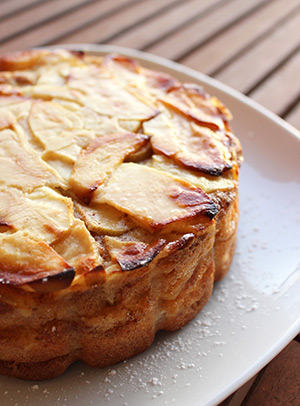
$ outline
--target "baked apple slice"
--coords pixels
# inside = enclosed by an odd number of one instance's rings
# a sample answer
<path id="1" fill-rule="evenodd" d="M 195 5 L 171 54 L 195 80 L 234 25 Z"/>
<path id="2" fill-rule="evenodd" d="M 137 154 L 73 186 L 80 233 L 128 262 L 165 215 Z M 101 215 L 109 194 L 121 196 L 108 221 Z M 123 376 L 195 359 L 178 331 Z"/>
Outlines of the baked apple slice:
<path id="1" fill-rule="evenodd" d="M 72 163 L 77 159 L 82 147 L 86 146 L 95 136 L 94 131 L 85 130 L 83 127 L 83 122 L 79 115 L 69 109 L 65 108 L 59 104 L 52 101 L 40 101 L 33 104 L 28 121 L 31 129 L 34 135 L 44 148 L 44 155 L 49 152 L 54 151 L 59 154 L 61 159 L 66 160 Z"/>
<path id="2" fill-rule="evenodd" d="M 74 205 L 75 211 L 76 216 L 80 218 L 85 224 L 89 231 L 99 234 L 120 235 L 130 230 L 134 225 L 126 214 L 123 213 L 113 207 L 106 204 L 91 204 L 87 206 L 76 202 Z"/>
<path id="3" fill-rule="evenodd" d="M 165 73 L 152 71 L 144 68 L 136 61 L 125 56 L 110 54 L 105 57 L 101 67 L 114 76 L 115 80 L 127 87 L 128 90 L 135 95 L 138 99 L 143 100 L 147 103 L 155 104 L 157 99 L 159 97 L 164 95 L 173 88 L 177 87 L 181 84 L 176 79 Z"/>
<path id="4" fill-rule="evenodd" d="M 207 176 L 201 176 L 201 173 L 184 168 L 179 166 L 171 159 L 163 155 L 154 154 L 151 159 L 149 164 L 154 168 L 170 174 L 179 178 L 183 179 L 200 188 L 206 193 L 210 193 L 220 191 L 228 191 L 236 189 L 237 183 L 232 176 L 225 177 L 225 175 L 218 177 L 206 175 Z"/>
<path id="5" fill-rule="evenodd" d="M 39 292 L 51 292 L 66 288 L 70 285 L 75 275 L 75 271 L 64 261 L 62 257 L 55 252 L 51 247 L 43 242 L 34 240 L 24 235 L 22 231 L 11 234 L 0 234 L 0 282 L 14 286 L 20 286 L 28 284 L 33 289 Z"/>
<path id="6" fill-rule="evenodd" d="M 148 265 L 158 258 L 158 256 L 166 245 L 167 243 L 165 239 L 160 239 L 156 241 L 151 244 L 147 244 L 143 242 L 139 241 L 126 241 L 122 240 L 112 237 L 105 236 L 104 241 L 105 246 L 111 258 L 118 263 L 122 271 L 131 271 Z"/>
<path id="7" fill-rule="evenodd" d="M 0 189 L 0 222 L 8 224 L 13 231 L 22 230 L 35 239 L 50 244 L 61 237 L 70 227 L 74 221 L 73 210 L 73 203 L 70 199 L 61 195 L 48 187 L 37 188 L 33 193 L 23 194 L 20 190 L 14 189 Z"/>
<path id="8" fill-rule="evenodd" d="M 130 215 L 143 226 L 153 231 L 161 229 L 169 230 L 170 228 L 179 227 L 182 222 L 187 222 L 191 219 L 196 219 L 204 221 L 212 219 L 217 213 L 216 207 L 207 195 L 200 189 L 181 179 L 173 177 L 153 168 L 133 163 L 122 163 L 114 172 L 104 186 L 95 192 L 92 202 L 97 203 L 107 203 Z"/>
<path id="9" fill-rule="evenodd" d="M 87 229 L 83 221 L 76 219 L 75 220 L 68 232 L 61 236 L 63 237 L 52 244 L 51 245 L 57 253 L 75 269 L 77 275 L 87 272 L 102 264 L 102 259 L 99 253 L 99 248 L 96 242 Z"/>
<path id="10" fill-rule="evenodd" d="M 0 57 L 0 71 L 18 71 L 32 68 L 35 65 L 40 61 L 42 61 L 45 56 L 50 52 L 45 50 L 44 51 L 40 50 L 24 50 L 26 51 L 13 52 L 6 55 Z"/>
<path id="11" fill-rule="evenodd" d="M 104 68 L 91 65 L 79 68 L 75 67 L 72 69 L 67 82 L 68 89 L 80 92 L 80 96 L 78 102 L 95 111 L 102 115 L 119 119 L 137 120 L 142 121 L 147 120 L 156 115 L 158 111 L 152 104 L 140 99 L 132 92 L 128 91 L 128 80 L 123 83 L 110 72 Z"/>
<path id="12" fill-rule="evenodd" d="M 79 199 L 88 204 L 91 199 L 93 191 L 104 182 L 108 174 L 112 172 L 125 158 L 128 155 L 142 147 L 147 142 L 148 137 L 142 134 L 128 133 L 116 133 L 97 138 L 89 144 L 87 148 L 82 151 L 74 166 L 69 182 L 72 189 Z"/>
<path id="13" fill-rule="evenodd" d="M 157 153 L 165 155 L 171 158 L 181 166 L 213 176 L 219 176 L 227 170 L 232 168 L 231 156 L 227 149 L 223 143 L 225 136 L 220 132 L 215 133 L 213 130 L 206 126 L 200 126 L 199 124 L 189 120 L 183 115 L 164 109 L 159 115 L 143 124 L 144 132 L 151 136 L 151 141 L 153 149 Z"/>
<path id="14" fill-rule="evenodd" d="M 57 173 L 46 163 L 42 160 L 34 149 L 30 147 L 25 137 L 22 134 L 8 128 L 0 131 L 0 184 L 5 184 L 9 187 L 15 187 L 23 190 L 24 191 L 30 191 L 37 187 L 46 186 L 58 187 L 63 185 L 63 181 Z"/>
<path id="15" fill-rule="evenodd" d="M 161 102 L 170 108 L 179 112 L 184 115 L 190 120 L 194 121 L 201 126 L 207 127 L 214 131 L 224 130 L 224 121 L 230 119 L 230 115 L 227 109 L 221 110 L 221 102 L 217 103 L 217 99 L 211 99 L 200 86 L 186 84 L 173 89 L 164 96 L 160 98 Z"/>

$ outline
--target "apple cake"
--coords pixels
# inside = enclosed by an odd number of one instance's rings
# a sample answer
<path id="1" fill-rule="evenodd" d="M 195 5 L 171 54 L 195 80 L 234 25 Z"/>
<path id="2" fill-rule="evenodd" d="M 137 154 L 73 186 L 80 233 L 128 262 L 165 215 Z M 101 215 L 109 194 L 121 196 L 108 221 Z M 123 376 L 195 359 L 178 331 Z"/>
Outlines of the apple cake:
<path id="1" fill-rule="evenodd" d="M 145 68 L 136 61 L 120 55 L 99 56 L 63 50 L 33 50 L 1 56 L 0 61 L 0 373 L 24 379 L 48 379 L 63 373 L 73 361 L 82 360 L 92 366 L 106 366 L 134 356 L 149 347 L 157 330 L 176 330 L 194 318 L 210 297 L 214 282 L 221 279 L 227 272 L 234 254 L 238 216 L 238 174 L 242 156 L 240 144 L 230 129 L 231 114 L 218 99 L 210 96 L 198 85 L 181 83 L 170 75 Z"/>

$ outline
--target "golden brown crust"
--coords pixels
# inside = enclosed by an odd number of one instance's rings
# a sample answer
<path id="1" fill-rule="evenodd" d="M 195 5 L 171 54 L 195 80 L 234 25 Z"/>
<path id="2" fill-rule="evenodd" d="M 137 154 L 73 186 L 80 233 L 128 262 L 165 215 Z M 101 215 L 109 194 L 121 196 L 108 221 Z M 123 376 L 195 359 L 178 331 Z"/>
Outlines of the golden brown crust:
<path id="1" fill-rule="evenodd" d="M 174 330 L 184 325 L 195 316 L 207 301 L 212 291 L 214 274 L 214 264 L 211 247 L 213 242 L 213 229 L 198 238 L 188 239 L 188 243 L 178 245 L 175 250 L 171 246 L 172 254 L 159 260 L 155 268 L 151 271 L 146 268 L 127 273 L 118 273 L 108 281 L 101 272 L 91 281 L 92 285 L 89 290 L 85 289 L 71 292 L 58 303 L 52 295 L 51 303 L 43 302 L 44 297 L 37 295 L 27 306 L 27 310 L 38 314 L 32 315 L 31 326 L 22 326 L 23 316 L 17 306 L 13 309 L 1 309 L 0 316 L 3 328 L 0 338 L 0 372 L 25 379 L 47 379 L 62 373 L 74 359 L 81 359 L 93 366 L 104 366 L 120 361 L 137 354 L 147 348 L 153 340 L 156 331 L 161 329 Z M 77 310 L 79 314 L 69 314 L 70 307 Z M 28 292 L 23 292 L 23 299 L 29 298 Z M 44 314 L 47 308 L 51 309 L 50 315 Z M 17 355 L 18 361 L 12 362 L 11 358 Z M 106 288 L 109 292 L 110 302 L 108 303 Z M 10 295 L 12 289 L 8 288 L 6 294 Z M 32 345 L 27 348 L 28 341 Z M 38 304 L 39 310 L 34 309 Z M 60 321 L 58 317 L 65 319 Z M 68 302 L 69 308 L 65 306 Z"/>
<path id="2" fill-rule="evenodd" d="M 63 51 L 27 51 L 0 58 L 0 127 L 2 144 L 0 150 L 0 267 L 0 374 L 26 379 L 49 379 L 61 374 L 74 360 L 82 360 L 90 365 L 103 367 L 134 356 L 150 346 L 157 330 L 176 330 L 194 318 L 211 296 L 214 282 L 226 276 L 234 253 L 238 219 L 238 173 L 241 157 L 240 144 L 229 129 L 230 114 L 222 104 L 194 85 L 183 85 L 168 75 L 148 70 L 129 58 L 113 55 L 102 58 Z"/>
<path id="3" fill-rule="evenodd" d="M 133 272 L 116 274 L 116 278 L 106 279 L 102 270 L 89 274 L 91 288 L 70 292 L 57 303 L 54 296 L 48 297 L 49 303 L 41 296 L 29 297 L 29 292 L 23 292 L 23 297 L 19 297 L 19 307 L 24 301 L 24 306 L 31 315 L 32 329 L 24 330 L 24 317 L 22 310 L 12 304 L 0 308 L 0 319 L 2 327 L 0 338 L 0 373 L 24 379 L 44 380 L 52 378 L 60 374 L 76 359 L 80 359 L 93 366 L 106 366 L 126 359 L 143 351 L 152 343 L 156 330 L 176 330 L 195 317 L 208 300 L 212 292 L 214 280 L 224 277 L 227 272 L 233 256 L 236 233 L 236 229 L 226 241 L 218 240 L 214 241 L 214 229 L 210 234 L 187 238 L 187 242 L 178 243 L 177 247 L 171 246 L 172 254 L 161 259 L 152 270 L 142 268 Z M 80 313 L 73 316 L 68 314 L 70 310 Z M 7 296 L 11 297 L 11 288 L 7 287 Z M 28 342 L 35 344 L 27 349 Z M 46 319 L 47 309 L 51 309 Z"/>

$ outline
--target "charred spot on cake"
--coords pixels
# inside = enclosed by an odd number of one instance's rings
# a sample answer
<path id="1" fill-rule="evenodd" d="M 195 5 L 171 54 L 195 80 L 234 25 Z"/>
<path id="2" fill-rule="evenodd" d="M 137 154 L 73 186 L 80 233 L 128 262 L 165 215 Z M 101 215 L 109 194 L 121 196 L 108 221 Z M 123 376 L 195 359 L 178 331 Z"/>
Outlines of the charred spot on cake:
<path id="1" fill-rule="evenodd" d="M 4 221 L 0 219 L 0 233 L 3 232 L 5 232 L 10 231 L 14 229 L 14 226 L 6 221 Z"/>
<path id="2" fill-rule="evenodd" d="M 207 120 L 202 119 L 195 113 L 190 108 L 181 106 L 174 103 L 166 98 L 161 98 L 160 101 L 169 108 L 179 114 L 181 114 L 186 117 L 190 120 L 201 126 L 206 127 L 212 130 L 212 131 L 216 131 L 220 130 L 220 126 L 215 122 L 214 122 L 212 116 L 211 119 L 207 118 Z M 216 116 L 216 118 L 221 118 Z"/>
<path id="3" fill-rule="evenodd" d="M 42 293 L 48 293 L 61 290 L 66 288 L 70 286 L 75 276 L 75 272 L 74 268 L 68 268 L 56 274 L 46 275 L 42 277 L 38 274 L 34 275 L 34 274 L 29 275 L 13 274 L 5 270 L 2 263 L 0 266 L 0 283 L 16 287 L 20 287 L 26 285 L 30 286 L 34 291 Z"/>
<path id="4" fill-rule="evenodd" d="M 102 65 L 104 67 L 109 67 L 113 63 L 119 64 L 123 67 L 137 74 L 139 74 L 141 68 L 139 63 L 135 60 L 123 55 L 113 54 L 107 54 L 103 60 Z"/>
<path id="5" fill-rule="evenodd" d="M 106 278 L 106 273 L 105 269 L 103 265 L 99 265 L 92 267 L 88 270 L 76 276 L 74 283 L 76 284 L 79 283 L 84 283 L 84 285 L 89 286 L 97 285 L 104 278 Z"/>
<path id="6" fill-rule="evenodd" d="M 193 159 L 190 155 L 186 154 L 182 154 L 178 153 L 172 157 L 177 164 L 182 167 L 186 167 L 188 169 L 200 172 L 214 177 L 218 177 L 227 171 L 231 170 L 233 166 L 232 164 L 221 159 L 217 156 L 213 158 L 213 164 L 200 159 L 198 160 Z"/>
<path id="7" fill-rule="evenodd" d="M 120 254 L 116 258 L 116 260 L 120 266 L 123 271 L 132 271 L 144 267 L 148 265 L 153 261 L 166 245 L 166 240 L 161 239 L 149 245 L 142 243 L 135 242 L 130 245 L 126 245 L 124 249 L 120 251 Z"/>
<path id="8" fill-rule="evenodd" d="M 87 272 L 89 273 L 98 273 L 105 272 L 105 270 L 103 266 L 101 265 L 99 265 L 97 266 L 92 269 Z"/>
<path id="9" fill-rule="evenodd" d="M 208 195 L 199 188 L 195 188 L 194 190 L 190 190 L 178 187 L 173 187 L 170 192 L 170 197 L 175 200 L 177 205 L 182 208 L 189 207 L 195 207 L 195 212 L 199 212 L 200 208 L 200 213 L 209 218 L 210 219 L 214 218 L 218 212 L 216 205 L 212 202 Z"/>
<path id="10" fill-rule="evenodd" d="M 64 288 L 71 284 L 75 274 L 74 269 L 51 247 L 47 244 L 41 241 L 37 241 L 31 238 L 24 231 L 16 231 L 15 233 L 0 233 L 0 283 L 8 284 L 14 287 L 21 287 L 32 283 L 38 288 L 49 291 L 59 290 Z M 49 286 L 42 288 L 39 287 L 45 284 L 49 282 Z"/>
<path id="11" fill-rule="evenodd" d="M 49 293 L 62 290 L 70 286 L 75 276 L 75 272 L 74 268 L 68 268 L 59 273 L 41 278 L 28 283 L 31 288 L 37 292 L 42 293 Z"/>
<path id="12" fill-rule="evenodd" d="M 69 50 L 69 53 L 74 56 L 80 59 L 82 59 L 85 55 L 85 51 L 81 50 Z"/>
<path id="13" fill-rule="evenodd" d="M 166 247 L 167 251 L 170 253 L 174 251 L 184 249 L 191 245 L 195 239 L 195 235 L 193 233 L 189 233 L 184 235 L 178 239 L 174 241 L 169 242 Z"/>

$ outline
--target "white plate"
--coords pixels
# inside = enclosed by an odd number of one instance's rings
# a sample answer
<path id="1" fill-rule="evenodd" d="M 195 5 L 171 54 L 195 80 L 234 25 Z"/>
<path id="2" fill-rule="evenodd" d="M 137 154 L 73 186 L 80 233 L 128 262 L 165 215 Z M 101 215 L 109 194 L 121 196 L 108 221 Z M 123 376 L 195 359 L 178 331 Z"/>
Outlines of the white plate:
<path id="1" fill-rule="evenodd" d="M 212 298 L 196 319 L 179 331 L 172 333 L 159 333 L 150 349 L 129 361 L 104 369 L 93 369 L 80 363 L 73 365 L 63 376 L 43 383 L 25 382 L 0 376 L 0 404 L 7 405 L 53 406 L 58 405 L 105 405 L 154 406 L 187 404 L 191 406 L 216 405 L 249 379 L 283 349 L 300 330 L 300 158 L 300 137 L 298 131 L 254 102 L 235 91 L 202 74 L 161 58 L 131 50 L 108 46 L 79 45 L 74 47 L 99 53 L 118 52 L 140 59 L 147 66 L 169 72 L 184 81 L 201 83 L 212 94 L 218 96 L 234 114 L 233 129 L 242 142 L 245 158 L 240 177 L 240 196 L 241 214 L 236 255 L 229 274 L 224 280 L 216 285 Z"/>

